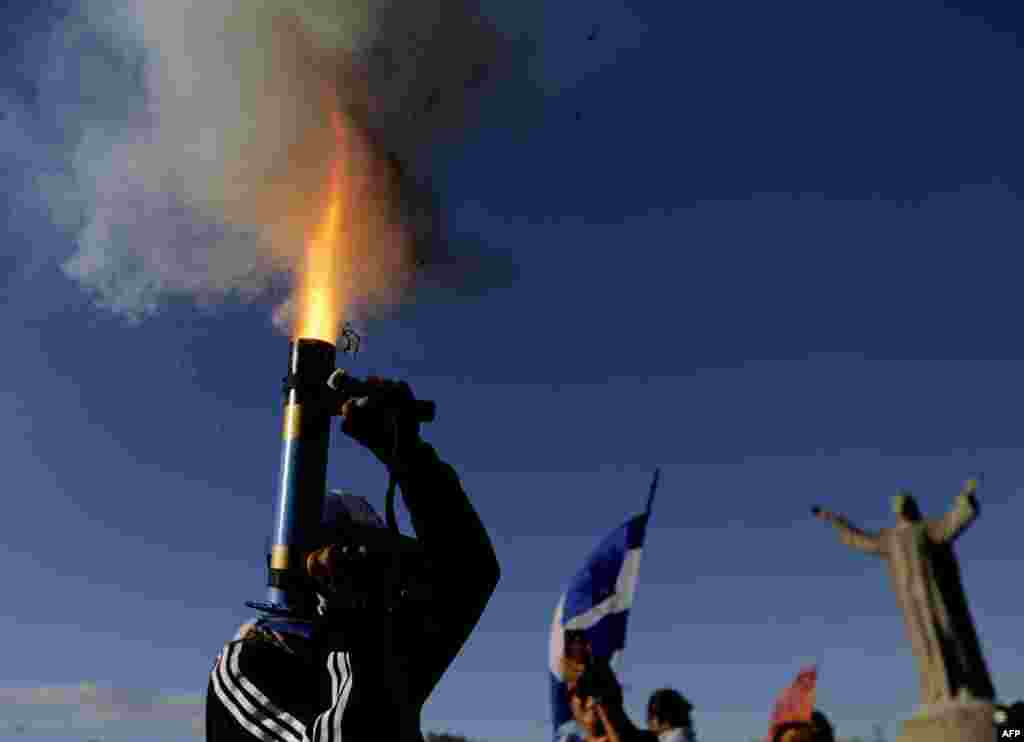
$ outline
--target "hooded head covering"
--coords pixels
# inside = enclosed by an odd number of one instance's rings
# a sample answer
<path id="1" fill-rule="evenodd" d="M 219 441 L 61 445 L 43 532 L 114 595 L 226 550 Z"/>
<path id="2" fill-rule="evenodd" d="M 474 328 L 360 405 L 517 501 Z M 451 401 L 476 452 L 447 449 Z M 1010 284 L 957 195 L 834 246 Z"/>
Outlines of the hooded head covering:
<path id="1" fill-rule="evenodd" d="M 322 523 L 325 529 L 334 530 L 349 525 L 366 526 L 378 528 L 384 528 L 386 524 L 373 508 L 366 498 L 338 490 L 330 490 L 324 500 L 323 518 Z"/>

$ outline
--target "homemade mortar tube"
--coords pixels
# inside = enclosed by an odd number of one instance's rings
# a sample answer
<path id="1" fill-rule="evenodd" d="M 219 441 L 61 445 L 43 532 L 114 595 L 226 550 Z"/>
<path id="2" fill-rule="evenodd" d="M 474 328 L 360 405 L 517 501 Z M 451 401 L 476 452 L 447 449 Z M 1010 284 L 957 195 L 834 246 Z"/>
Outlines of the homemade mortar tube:
<path id="1" fill-rule="evenodd" d="M 332 414 L 326 392 L 327 380 L 335 369 L 336 346 L 322 340 L 299 338 L 290 344 L 289 373 L 285 381 L 283 436 L 277 497 L 275 505 L 269 565 L 267 604 L 253 606 L 279 614 L 299 614 L 308 609 L 305 582 L 305 558 L 320 527 L 326 488 L 326 476 Z"/>

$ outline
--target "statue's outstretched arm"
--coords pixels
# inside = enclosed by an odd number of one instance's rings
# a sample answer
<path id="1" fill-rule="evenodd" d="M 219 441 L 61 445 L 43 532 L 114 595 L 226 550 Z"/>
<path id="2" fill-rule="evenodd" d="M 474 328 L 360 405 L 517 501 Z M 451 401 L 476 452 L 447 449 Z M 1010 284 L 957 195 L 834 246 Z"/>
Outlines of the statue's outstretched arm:
<path id="1" fill-rule="evenodd" d="M 973 481 L 968 483 L 954 501 L 954 506 L 941 518 L 928 522 L 929 534 L 933 541 L 941 543 L 951 543 L 969 526 L 973 523 L 979 513 L 979 506 L 975 495 L 976 487 Z"/>
<path id="2" fill-rule="evenodd" d="M 882 541 L 879 535 L 866 532 L 851 524 L 845 516 L 826 510 L 815 509 L 815 516 L 831 524 L 838 533 L 841 542 L 850 547 L 864 553 L 873 554 L 882 554 Z"/>

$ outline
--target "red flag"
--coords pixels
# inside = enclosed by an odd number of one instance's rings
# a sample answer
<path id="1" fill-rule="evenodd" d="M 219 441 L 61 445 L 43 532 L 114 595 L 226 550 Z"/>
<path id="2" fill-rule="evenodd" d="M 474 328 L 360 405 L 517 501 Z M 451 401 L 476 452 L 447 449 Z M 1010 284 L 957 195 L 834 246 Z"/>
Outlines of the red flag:
<path id="1" fill-rule="evenodd" d="M 781 693 L 775 705 L 771 720 L 768 738 L 768 742 L 771 742 L 778 727 L 785 723 L 799 721 L 810 722 L 815 703 L 817 672 L 816 664 L 801 669 L 794 682 Z"/>

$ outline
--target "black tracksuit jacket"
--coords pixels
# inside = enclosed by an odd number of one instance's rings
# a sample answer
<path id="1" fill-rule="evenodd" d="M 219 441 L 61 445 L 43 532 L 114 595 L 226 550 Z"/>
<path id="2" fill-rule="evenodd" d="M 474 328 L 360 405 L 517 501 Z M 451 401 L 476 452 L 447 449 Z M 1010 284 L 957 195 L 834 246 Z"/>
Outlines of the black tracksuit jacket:
<path id="1" fill-rule="evenodd" d="M 251 742 L 255 739 L 270 742 L 421 742 L 420 713 L 425 702 L 470 635 L 498 583 L 500 569 L 491 541 L 452 467 L 442 462 L 429 445 L 421 442 L 399 484 L 419 544 L 432 566 L 432 595 L 424 609 L 347 625 L 343 631 L 332 630 L 329 639 L 285 644 L 253 637 L 227 643 L 210 674 L 206 708 L 206 742 Z"/>

